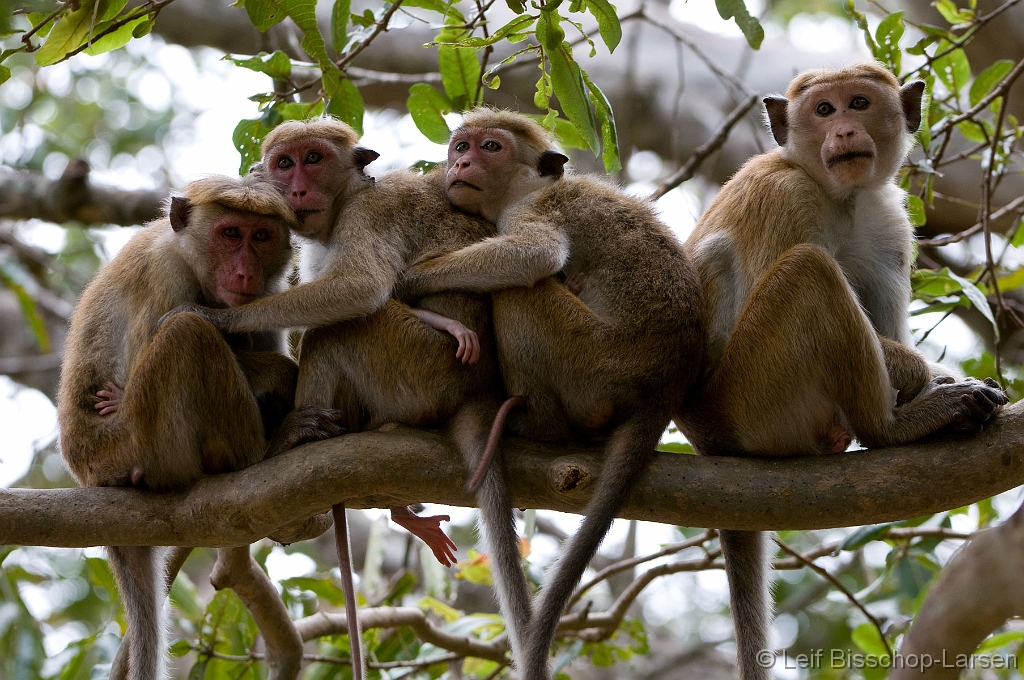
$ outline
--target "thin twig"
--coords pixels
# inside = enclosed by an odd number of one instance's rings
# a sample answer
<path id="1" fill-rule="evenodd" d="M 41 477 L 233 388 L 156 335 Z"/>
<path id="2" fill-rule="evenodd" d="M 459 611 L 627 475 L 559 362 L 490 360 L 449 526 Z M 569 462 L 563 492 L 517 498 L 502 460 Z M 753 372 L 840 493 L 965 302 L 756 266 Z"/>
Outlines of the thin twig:
<path id="1" fill-rule="evenodd" d="M 403 0 L 394 0 L 394 1 L 376 25 L 371 33 L 365 40 L 360 43 L 349 53 L 336 62 L 338 68 L 344 70 L 346 66 L 350 63 L 380 34 L 388 30 L 388 25 L 391 19 L 401 6 Z"/>

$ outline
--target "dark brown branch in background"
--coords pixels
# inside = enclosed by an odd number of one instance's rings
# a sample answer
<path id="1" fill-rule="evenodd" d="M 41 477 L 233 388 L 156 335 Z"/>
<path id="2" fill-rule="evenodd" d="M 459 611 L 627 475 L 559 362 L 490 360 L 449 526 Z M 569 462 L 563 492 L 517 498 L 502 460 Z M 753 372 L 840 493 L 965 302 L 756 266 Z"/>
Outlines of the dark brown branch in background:
<path id="1" fill-rule="evenodd" d="M 38 219 L 55 223 L 77 221 L 87 225 L 108 224 L 124 226 L 139 225 L 159 216 L 162 203 L 167 196 L 167 190 L 129 191 L 94 184 L 88 180 L 89 168 L 86 162 L 79 160 L 70 162 L 63 176 L 55 181 L 35 172 L 0 170 L 0 217 L 23 219 Z"/>

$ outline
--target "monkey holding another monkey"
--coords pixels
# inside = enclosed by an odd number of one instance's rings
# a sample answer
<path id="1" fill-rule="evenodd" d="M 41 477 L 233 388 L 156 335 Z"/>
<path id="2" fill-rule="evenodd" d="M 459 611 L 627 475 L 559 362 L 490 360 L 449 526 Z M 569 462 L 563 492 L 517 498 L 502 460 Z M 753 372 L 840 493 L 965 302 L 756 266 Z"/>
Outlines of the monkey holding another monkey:
<path id="1" fill-rule="evenodd" d="M 811 70 L 792 80 L 784 97 L 772 96 L 764 100 L 772 133 L 780 148 L 751 159 L 726 183 L 685 244 L 698 268 L 709 304 L 711 372 L 679 422 L 699 454 L 777 456 L 845 451 L 854 437 L 867 446 L 903 445 L 950 425 L 962 429 L 977 429 L 1008 401 L 994 381 L 960 380 L 939 373 L 912 347 L 908 319 L 913 232 L 904 208 L 905 194 L 893 182 L 921 120 L 922 81 L 904 84 L 878 64 L 866 63 L 839 70 Z M 720 531 L 730 587 L 741 679 L 769 679 L 770 671 L 758 663 L 758 651 L 768 649 L 771 617 L 766 538 L 760 532 Z"/>
<path id="2" fill-rule="evenodd" d="M 185 487 L 205 475 L 237 470 L 306 441 L 340 435 L 336 412 L 312 407 L 292 412 L 297 366 L 283 354 L 281 334 L 223 335 L 197 314 L 179 314 L 157 328 L 161 315 L 185 303 L 228 306 L 242 303 L 282 288 L 291 250 L 288 227 L 295 222 L 294 214 L 272 185 L 252 177 L 240 179 L 216 176 L 194 181 L 170 201 L 168 216 L 148 224 L 97 274 L 82 295 L 72 317 L 58 393 L 59 447 L 72 474 L 83 486 L 136 486 L 159 490 Z M 165 656 L 162 608 L 164 571 L 162 550 L 146 546 L 115 546 L 107 549 L 129 622 L 129 680 L 151 680 L 164 678 Z"/>
<path id="3" fill-rule="evenodd" d="M 528 618 L 517 611 L 503 611 L 507 622 L 528 632 L 512 649 L 519 678 L 534 680 L 549 678 L 549 651 L 562 611 L 618 511 L 641 475 L 662 434 L 702 370 L 705 347 L 704 308 L 697 273 L 681 245 L 645 202 L 628 196 L 607 182 L 589 177 L 564 177 L 565 156 L 555 151 L 548 133 L 532 119 L 516 113 L 481 108 L 469 112 L 450 138 L 444 188 L 452 205 L 495 224 L 498 234 L 448 254 L 420 262 L 406 271 L 399 290 L 413 298 L 446 290 L 491 292 L 498 356 L 506 393 L 524 399 L 525 409 L 510 413 L 507 426 L 516 434 L 542 440 L 607 436 L 604 464 L 581 525 L 550 572 Z M 499 589 L 523 577 L 518 565 L 496 580 Z M 561 271 L 568 277 L 572 289 L 553 276 Z M 496 563 L 495 572 L 509 567 Z"/>

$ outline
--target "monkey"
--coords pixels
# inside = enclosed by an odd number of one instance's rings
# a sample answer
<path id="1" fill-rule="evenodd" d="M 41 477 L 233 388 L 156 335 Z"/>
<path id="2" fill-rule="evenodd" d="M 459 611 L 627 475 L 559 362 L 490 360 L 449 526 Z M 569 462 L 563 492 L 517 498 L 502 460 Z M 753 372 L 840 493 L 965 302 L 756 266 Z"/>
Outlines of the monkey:
<path id="1" fill-rule="evenodd" d="M 413 426 L 446 427 L 468 468 L 473 468 L 485 447 L 502 395 L 493 340 L 489 296 L 446 291 L 416 299 L 417 308 L 392 293 L 401 271 L 414 262 L 448 252 L 494 234 L 493 224 L 455 210 L 445 196 L 443 171 L 423 174 L 397 169 L 371 180 L 363 168 L 378 155 L 357 145 L 356 133 L 339 121 L 323 118 L 305 122 L 287 121 L 265 137 L 255 173 L 275 181 L 300 220 L 293 228 L 313 255 L 304 275 L 310 279 L 283 293 L 232 309 L 201 310 L 226 332 L 288 327 L 305 328 L 300 345 L 296 404 L 336 408 L 344 414 L 342 424 L 348 431 L 370 430 L 390 421 Z M 513 650 L 522 649 L 523 622 L 528 621 L 531 595 L 523 570 L 508 488 L 500 457 L 477 489 L 481 519 L 496 572 L 501 610 L 512 613 L 505 623 Z M 354 678 L 364 676 L 343 506 L 339 503 L 334 509 L 352 645 Z M 392 518 L 425 541 L 443 565 L 453 563 L 455 546 L 437 526 L 444 517 L 419 518 L 403 508 L 392 508 Z"/>
<path id="2" fill-rule="evenodd" d="M 699 454 L 777 456 L 842 452 L 854 438 L 868 447 L 909 443 L 949 425 L 972 430 L 994 416 L 1008 400 L 995 382 L 957 379 L 931 367 L 913 347 L 908 318 L 913 231 L 905 212 L 905 194 L 894 181 L 921 120 L 922 81 L 903 84 L 879 64 L 863 63 L 840 70 L 810 70 L 795 77 L 784 95 L 764 98 L 769 126 L 779 148 L 750 159 L 721 190 L 684 244 L 697 266 L 709 305 L 709 371 L 678 423 Z M 740 675 L 745 680 L 768 679 L 770 671 L 758 663 L 758 651 L 768 649 L 771 615 L 766 541 L 763 533 L 725 530 L 719 532 L 731 593 Z"/>
<path id="3" fill-rule="evenodd" d="M 236 470 L 309 440 L 340 434 L 333 412 L 308 408 L 281 416 L 293 406 L 297 364 L 281 352 L 283 339 L 266 333 L 226 338 L 197 314 L 179 314 L 158 328 L 161 315 L 184 303 L 236 305 L 281 288 L 291 252 L 289 225 L 295 221 L 294 214 L 272 185 L 253 177 L 240 180 L 215 175 L 189 183 L 181 195 L 170 198 L 166 216 L 145 226 L 94 278 L 82 294 L 71 321 L 58 392 L 59 447 L 70 472 L 82 486 L 132 486 L 160 490 L 186 487 L 202 476 Z M 164 677 L 163 552 L 154 547 L 110 546 L 107 551 L 125 608 L 129 627 L 129 679 L 146 680 Z"/>
<path id="4" fill-rule="evenodd" d="M 400 291 L 412 298 L 445 290 L 490 292 L 499 364 L 506 394 L 522 398 L 526 406 L 509 414 L 507 428 L 515 434 L 542 441 L 605 436 L 604 463 L 581 525 L 550 571 L 534 604 L 525 641 L 514 663 L 520 678 L 538 680 L 550 677 L 548 654 L 564 607 L 624 501 L 643 472 L 664 431 L 703 369 L 706 339 L 704 302 L 696 270 L 681 244 L 656 215 L 651 205 L 596 177 L 565 175 L 566 156 L 558 152 L 545 129 L 523 114 L 480 108 L 467 112 L 449 142 L 445 190 L 451 204 L 496 225 L 497 235 L 414 265 L 404 273 Z M 569 286 L 554 276 L 563 273 Z"/>

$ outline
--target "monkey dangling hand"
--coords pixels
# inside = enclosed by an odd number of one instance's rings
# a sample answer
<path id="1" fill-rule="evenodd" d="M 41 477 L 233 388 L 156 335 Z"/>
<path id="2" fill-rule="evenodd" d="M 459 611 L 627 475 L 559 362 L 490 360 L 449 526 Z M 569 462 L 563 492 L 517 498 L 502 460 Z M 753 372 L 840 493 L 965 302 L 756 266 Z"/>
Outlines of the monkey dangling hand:
<path id="1" fill-rule="evenodd" d="M 428 516 L 417 516 L 409 507 L 397 507 L 391 509 L 391 518 L 394 522 L 422 540 L 431 550 L 435 558 L 445 567 L 449 567 L 455 564 L 456 560 L 457 545 L 448 537 L 440 527 L 440 521 L 450 521 L 450 516 L 446 515 Z"/>

